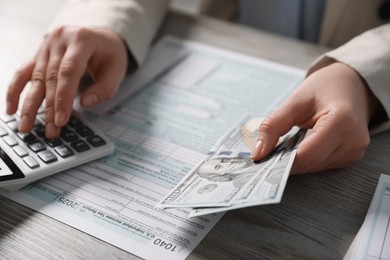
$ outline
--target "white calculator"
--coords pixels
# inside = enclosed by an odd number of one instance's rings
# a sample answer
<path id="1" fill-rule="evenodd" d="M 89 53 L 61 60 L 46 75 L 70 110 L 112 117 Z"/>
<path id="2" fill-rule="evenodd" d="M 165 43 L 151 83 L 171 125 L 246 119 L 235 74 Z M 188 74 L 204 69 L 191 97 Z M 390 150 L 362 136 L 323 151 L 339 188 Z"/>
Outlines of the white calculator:
<path id="1" fill-rule="evenodd" d="M 19 116 L 15 115 L 10 116 L 5 114 L 0 114 L 0 187 L 10 191 L 19 189 L 30 183 L 45 177 L 99 158 L 111 154 L 114 150 L 114 145 L 108 137 L 99 129 L 89 121 L 82 117 L 79 113 L 73 112 L 68 124 L 61 129 L 60 137 L 53 139 L 45 139 L 45 112 L 41 109 L 38 113 L 32 131 L 29 133 L 18 132 Z"/>

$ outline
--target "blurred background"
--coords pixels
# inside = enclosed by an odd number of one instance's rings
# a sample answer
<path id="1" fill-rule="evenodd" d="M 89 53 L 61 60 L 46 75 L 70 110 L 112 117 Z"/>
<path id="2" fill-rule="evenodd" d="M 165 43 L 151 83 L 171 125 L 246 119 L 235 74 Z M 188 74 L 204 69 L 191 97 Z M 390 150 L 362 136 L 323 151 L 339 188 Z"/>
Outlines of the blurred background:
<path id="1" fill-rule="evenodd" d="M 341 45 L 350 39 L 369 29 L 373 28 L 382 24 L 390 22 L 390 0 L 172 0 L 171 4 L 172 9 L 192 15 L 205 15 L 241 24 L 265 31 L 333 48 Z"/>
<path id="2" fill-rule="evenodd" d="M 325 0 L 172 0 L 171 5 L 172 9 L 192 15 L 206 15 L 221 19 L 228 20 L 267 31 L 315 43 L 318 43 L 320 35 L 319 34 L 325 6 Z"/>

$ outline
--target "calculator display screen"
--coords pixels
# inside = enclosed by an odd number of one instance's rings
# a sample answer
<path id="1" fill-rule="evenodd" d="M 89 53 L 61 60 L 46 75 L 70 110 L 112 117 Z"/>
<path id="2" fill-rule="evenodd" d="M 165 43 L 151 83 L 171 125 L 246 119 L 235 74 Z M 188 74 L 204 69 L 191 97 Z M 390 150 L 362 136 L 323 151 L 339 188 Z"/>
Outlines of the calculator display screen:
<path id="1" fill-rule="evenodd" d="M 21 170 L 19 168 L 11 159 L 6 153 L 5 151 L 0 148 L 0 182 L 3 181 L 11 180 L 16 179 L 23 178 L 25 177 Z"/>

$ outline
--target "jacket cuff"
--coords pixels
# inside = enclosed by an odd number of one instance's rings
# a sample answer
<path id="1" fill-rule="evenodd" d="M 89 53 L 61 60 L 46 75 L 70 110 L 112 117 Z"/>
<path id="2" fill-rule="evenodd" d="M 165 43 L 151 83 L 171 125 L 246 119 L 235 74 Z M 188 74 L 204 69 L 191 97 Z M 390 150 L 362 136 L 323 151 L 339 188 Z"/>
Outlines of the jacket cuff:
<path id="1" fill-rule="evenodd" d="M 386 24 L 364 33 L 354 38 L 342 46 L 325 54 L 315 61 L 308 71 L 307 76 L 319 69 L 338 61 L 348 65 L 358 72 L 365 81 L 377 99 L 379 100 L 387 115 L 382 119 L 381 123 L 375 126 L 371 132 L 376 133 L 390 128 L 389 116 L 390 114 L 390 90 L 389 86 L 390 78 L 390 24 Z"/>
<path id="2" fill-rule="evenodd" d="M 143 61 L 153 38 L 162 20 L 168 4 L 167 0 L 110 0 L 67 0 L 50 27 L 50 31 L 59 26 L 67 25 L 74 26 L 79 26 L 93 28 L 107 28 L 112 30 L 119 34 L 124 40 L 132 56 L 137 65 L 140 65 Z"/>

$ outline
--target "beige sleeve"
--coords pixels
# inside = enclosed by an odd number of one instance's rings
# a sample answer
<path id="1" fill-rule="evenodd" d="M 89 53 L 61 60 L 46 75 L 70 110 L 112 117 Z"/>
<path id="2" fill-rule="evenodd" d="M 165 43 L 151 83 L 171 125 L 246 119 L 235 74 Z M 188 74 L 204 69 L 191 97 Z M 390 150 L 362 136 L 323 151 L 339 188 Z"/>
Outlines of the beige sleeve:
<path id="1" fill-rule="evenodd" d="M 67 0 L 59 13 L 51 25 L 50 30 L 61 25 L 69 25 L 91 27 L 102 27 L 111 29 L 118 33 L 123 38 L 138 64 L 142 63 L 152 40 L 161 22 L 168 5 L 169 0 Z"/>
<path id="2" fill-rule="evenodd" d="M 308 72 L 308 75 L 319 69 L 332 63 L 336 60 L 346 64 L 355 69 L 365 80 L 374 94 L 381 103 L 387 114 L 387 120 L 373 129 L 373 133 L 387 129 L 390 129 L 390 124 L 389 120 L 390 112 L 390 24 L 384 25 L 368 31 L 354 38 L 350 41 L 340 47 L 321 56 L 311 67 Z"/>

